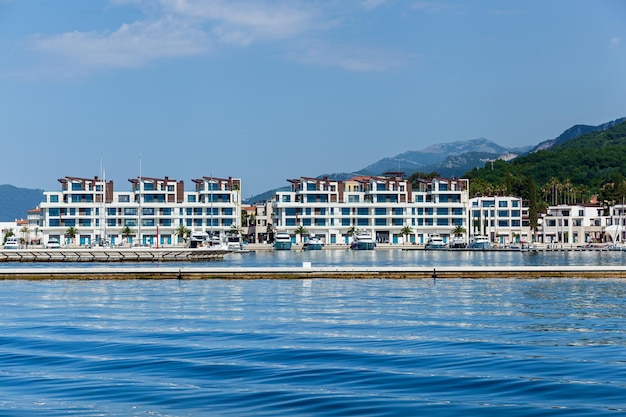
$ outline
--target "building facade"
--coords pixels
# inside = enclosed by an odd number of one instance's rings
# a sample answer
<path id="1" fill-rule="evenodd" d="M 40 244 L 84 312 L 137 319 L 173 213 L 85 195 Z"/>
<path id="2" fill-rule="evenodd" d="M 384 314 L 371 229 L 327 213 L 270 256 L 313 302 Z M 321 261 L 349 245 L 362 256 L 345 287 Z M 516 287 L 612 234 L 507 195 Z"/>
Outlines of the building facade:
<path id="1" fill-rule="evenodd" d="M 518 197 L 508 196 L 479 196 L 470 199 L 469 208 L 469 215 L 467 232 L 471 235 L 486 235 L 492 243 L 504 246 L 509 244 L 523 242 L 530 242 L 531 238 L 529 229 L 523 225 L 523 219 L 528 217 L 528 209 L 524 207 L 522 199 Z"/>
<path id="2" fill-rule="evenodd" d="M 89 245 L 99 242 L 105 242 L 115 245 L 124 243 L 157 246 L 177 245 L 183 242 L 178 232 L 181 225 L 192 231 L 197 230 L 218 233 L 224 233 L 239 226 L 241 211 L 241 183 L 239 179 L 206 177 L 192 180 L 195 185 L 193 190 L 186 192 L 184 182 L 166 177 L 162 179 L 145 177 L 129 179 L 132 188 L 128 191 L 115 191 L 113 182 L 96 177 L 92 178 L 67 177 L 60 179 L 61 191 L 44 191 L 44 200 L 40 206 L 40 226 L 44 242 L 55 237 L 66 244 Z M 68 234 L 69 229 L 76 233 L 73 237 Z"/>
<path id="3" fill-rule="evenodd" d="M 469 181 L 462 179 L 434 179 L 430 181 L 418 181 L 417 188 L 413 189 L 412 183 L 398 175 L 383 176 L 361 176 L 343 181 L 304 177 L 290 180 L 291 190 L 277 192 L 272 204 L 272 223 L 274 230 L 284 230 L 290 233 L 293 241 L 297 243 L 296 231 L 303 227 L 309 234 L 322 237 L 328 244 L 348 244 L 352 233 L 357 230 L 366 230 L 381 243 L 425 243 L 430 233 L 437 233 L 448 238 L 456 226 L 464 226 L 466 221 Z M 409 228 L 411 233 L 404 234 Z"/>

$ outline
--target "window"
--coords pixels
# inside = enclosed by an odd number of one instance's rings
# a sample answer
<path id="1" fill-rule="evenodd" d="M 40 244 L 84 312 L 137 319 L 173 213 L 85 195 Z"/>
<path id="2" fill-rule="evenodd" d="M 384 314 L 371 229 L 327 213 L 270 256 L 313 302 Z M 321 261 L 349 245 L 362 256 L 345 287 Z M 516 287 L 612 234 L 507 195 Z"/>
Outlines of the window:
<path id="1" fill-rule="evenodd" d="M 137 215 L 137 210 L 134 208 L 124 208 L 124 215 L 127 216 L 133 216 Z"/>
<path id="2" fill-rule="evenodd" d="M 116 226 L 116 219 L 107 219 L 107 226 L 111 226 L 112 227 Z"/>
<path id="3" fill-rule="evenodd" d="M 196 195 L 188 195 L 187 201 L 190 202 L 196 202 Z"/>
<path id="4" fill-rule="evenodd" d="M 50 195 L 50 202 L 53 203 L 57 203 L 58 201 L 58 195 Z"/>
<path id="5" fill-rule="evenodd" d="M 387 224 L 387 222 L 385 218 L 376 218 L 375 221 L 375 225 L 378 226 L 386 226 Z"/>
<path id="6" fill-rule="evenodd" d="M 116 209 L 114 208 L 107 208 L 107 215 L 112 216 L 116 215 Z"/>
<path id="7" fill-rule="evenodd" d="M 498 217 L 508 217 L 509 215 L 509 214 L 508 210 L 499 210 L 497 211 Z"/>
<path id="8" fill-rule="evenodd" d="M 126 203 L 130 202 L 130 195 L 119 195 L 118 200 L 122 203 Z"/>
<path id="9" fill-rule="evenodd" d="M 74 191 L 78 191 L 82 190 L 82 184 L 80 183 L 72 183 L 71 190 Z"/>
<path id="10" fill-rule="evenodd" d="M 357 220 L 357 225 L 360 226 L 369 226 L 369 219 L 366 219 L 360 218 L 358 219 Z"/>
<path id="11" fill-rule="evenodd" d="M 387 212 L 386 208 L 376 208 L 375 211 L 375 215 L 380 216 L 384 216 L 388 213 Z"/>
<path id="12" fill-rule="evenodd" d="M 508 207 L 508 205 L 507 201 L 499 201 L 498 203 L 498 207 L 504 208 L 502 207 Z"/>
<path id="13" fill-rule="evenodd" d="M 232 216 L 233 214 L 233 209 L 231 208 L 224 208 L 223 210 L 223 214 L 226 216 Z"/>
<path id="14" fill-rule="evenodd" d="M 345 207 L 341 209 L 341 214 L 344 216 L 349 216 L 350 214 L 350 208 L 345 208 Z"/>
<path id="15" fill-rule="evenodd" d="M 341 225 L 344 226 L 350 226 L 350 219 L 348 218 L 342 218 L 341 221 Z"/>
<path id="16" fill-rule="evenodd" d="M 437 218 L 437 226 L 448 226 L 449 222 L 447 218 Z"/>
<path id="17" fill-rule="evenodd" d="M 283 195 L 282 198 L 282 202 L 291 202 L 291 196 L 289 195 Z"/>
<path id="18" fill-rule="evenodd" d="M 349 195 L 348 198 L 348 202 L 353 203 L 361 202 L 360 201 L 360 199 L 359 195 Z"/>
<path id="19" fill-rule="evenodd" d="M 440 216 L 447 216 L 449 213 L 449 209 L 444 207 L 438 207 L 437 210 L 437 215 Z"/>
<path id="20" fill-rule="evenodd" d="M 368 208 L 358 208 L 357 210 L 357 214 L 360 216 L 366 216 L 370 213 L 369 212 Z"/>
<path id="21" fill-rule="evenodd" d="M 143 215 L 152 216 L 154 215 L 154 208 L 144 208 L 143 207 L 142 212 Z"/>

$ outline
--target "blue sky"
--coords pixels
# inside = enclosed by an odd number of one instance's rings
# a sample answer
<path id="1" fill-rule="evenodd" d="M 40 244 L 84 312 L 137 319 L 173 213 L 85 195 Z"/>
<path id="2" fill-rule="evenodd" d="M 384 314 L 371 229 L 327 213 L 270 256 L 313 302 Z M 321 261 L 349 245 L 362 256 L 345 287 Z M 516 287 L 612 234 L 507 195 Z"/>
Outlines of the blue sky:
<path id="1" fill-rule="evenodd" d="M 555 137 L 574 124 L 600 124 L 626 115 L 626 1 L 531 0 L 521 1 L 438 1 L 348 0 L 309 1 L 255 0 L 0 0 L 0 138 L 1 142 L 0 183 L 56 191 L 63 176 L 99 176 L 101 162 L 117 190 L 129 190 L 129 179 L 141 175 L 182 180 L 191 188 L 191 179 L 209 175 L 241 178 L 244 198 L 287 184 L 286 179 L 358 170 L 380 159 L 433 144 L 484 137 L 504 146 L 524 146 Z"/>

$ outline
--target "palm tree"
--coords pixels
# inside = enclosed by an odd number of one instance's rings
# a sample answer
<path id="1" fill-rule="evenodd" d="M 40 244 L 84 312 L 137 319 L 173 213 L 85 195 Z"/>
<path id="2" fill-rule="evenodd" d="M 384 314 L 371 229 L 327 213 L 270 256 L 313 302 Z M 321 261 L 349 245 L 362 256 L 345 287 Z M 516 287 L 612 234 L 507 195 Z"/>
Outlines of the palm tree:
<path id="1" fill-rule="evenodd" d="M 72 226 L 71 226 L 66 229 L 65 234 L 70 237 L 72 243 L 76 242 L 75 241 L 75 238 L 78 233 L 78 229 L 76 227 Z"/>
<path id="2" fill-rule="evenodd" d="M 22 240 L 22 243 L 28 245 L 30 230 L 27 226 L 23 226 L 20 230 L 23 236 L 21 240 Z"/>
<path id="3" fill-rule="evenodd" d="M 123 238 L 127 239 L 131 236 L 135 234 L 134 230 L 133 230 L 127 225 L 125 226 L 124 226 L 121 232 Z"/>
<path id="4" fill-rule="evenodd" d="M 408 236 L 413 233 L 413 229 L 408 225 L 404 225 L 401 230 L 401 233 L 404 237 L 404 242 L 405 244 L 408 243 Z"/>
<path id="5" fill-rule="evenodd" d="M 452 232 L 454 236 L 461 236 L 466 233 L 466 229 L 461 225 L 456 225 Z"/>
<path id="6" fill-rule="evenodd" d="M 301 236 L 300 238 L 302 241 L 302 237 L 303 235 L 308 234 L 308 231 L 304 226 L 300 225 L 294 231 L 295 234 Z"/>
<path id="7" fill-rule="evenodd" d="M 174 232 L 181 240 L 182 238 L 183 243 L 187 243 L 186 242 L 189 237 L 191 232 L 185 225 L 181 224 Z"/>

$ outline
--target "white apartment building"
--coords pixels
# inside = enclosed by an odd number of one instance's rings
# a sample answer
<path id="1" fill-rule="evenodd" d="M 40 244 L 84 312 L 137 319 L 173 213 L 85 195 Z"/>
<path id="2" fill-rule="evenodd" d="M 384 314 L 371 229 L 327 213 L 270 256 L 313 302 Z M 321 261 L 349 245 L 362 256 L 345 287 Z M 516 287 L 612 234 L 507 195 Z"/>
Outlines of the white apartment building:
<path id="1" fill-rule="evenodd" d="M 60 178 L 61 190 L 44 192 L 44 201 L 40 206 L 40 225 L 44 243 L 55 237 L 65 244 L 70 244 L 70 237 L 66 235 L 67 229 L 72 227 L 77 232 L 74 243 L 78 245 L 88 245 L 104 239 L 114 244 L 124 243 L 163 246 L 180 244 L 181 238 L 175 233 L 181 225 L 193 231 L 199 230 L 223 233 L 239 225 L 241 214 L 241 180 L 230 178 L 226 179 L 210 177 L 192 180 L 195 185 L 194 191 L 185 191 L 184 182 L 166 178 L 161 179 L 145 177 L 129 179 L 132 188 L 128 191 L 114 191 L 113 182 L 100 179 L 96 175 L 93 179 L 73 177 Z"/>
<path id="2" fill-rule="evenodd" d="M 520 242 L 530 242 L 531 238 L 529 230 L 523 227 L 523 219 L 528 217 L 528 208 L 524 208 L 522 199 L 518 197 L 506 196 L 479 196 L 470 199 L 469 206 L 469 215 L 467 232 L 471 235 L 484 235 L 488 236 L 490 241 L 499 245 L 505 245 Z"/>
<path id="3" fill-rule="evenodd" d="M 619 221 L 619 216 L 612 218 L 604 216 L 604 210 L 601 206 L 593 205 L 558 205 L 548 207 L 546 214 L 543 216 L 542 227 L 540 232 L 544 243 L 549 244 L 558 244 L 577 245 L 603 241 L 603 235 L 606 227 Z M 614 207 L 612 212 L 617 213 L 620 211 Z"/>
<path id="4" fill-rule="evenodd" d="M 434 179 L 430 181 L 419 181 L 417 189 L 413 189 L 411 182 L 394 173 L 387 176 L 360 176 L 344 181 L 303 177 L 291 180 L 291 190 L 277 192 L 272 204 L 272 223 L 274 230 L 285 230 L 292 235 L 292 240 L 296 242 L 296 229 L 302 226 L 311 234 L 323 237 L 327 244 L 347 244 L 350 240 L 350 231 L 365 229 L 381 243 L 425 243 L 430 233 L 439 233 L 447 240 L 457 225 L 465 226 L 469 184 L 467 179 Z M 402 232 L 407 225 L 413 232 L 405 237 Z"/>

